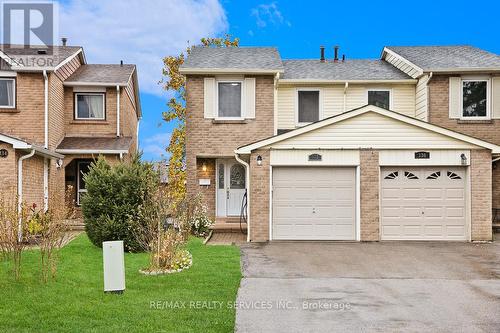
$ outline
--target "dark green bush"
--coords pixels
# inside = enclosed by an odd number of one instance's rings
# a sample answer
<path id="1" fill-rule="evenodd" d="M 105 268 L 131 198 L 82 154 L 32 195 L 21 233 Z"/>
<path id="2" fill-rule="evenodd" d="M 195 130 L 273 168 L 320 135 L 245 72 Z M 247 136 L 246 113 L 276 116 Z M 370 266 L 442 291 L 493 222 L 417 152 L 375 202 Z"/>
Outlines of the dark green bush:
<path id="1" fill-rule="evenodd" d="M 129 162 L 121 162 L 112 166 L 102 157 L 93 163 L 85 178 L 87 192 L 82 199 L 82 209 L 86 231 L 90 240 L 97 246 L 102 247 L 102 241 L 123 240 L 126 251 L 135 252 L 143 251 L 143 247 L 134 234 L 147 224 L 144 212 L 144 208 L 158 184 L 158 176 L 150 164 L 141 162 L 139 156 L 135 156 Z"/>

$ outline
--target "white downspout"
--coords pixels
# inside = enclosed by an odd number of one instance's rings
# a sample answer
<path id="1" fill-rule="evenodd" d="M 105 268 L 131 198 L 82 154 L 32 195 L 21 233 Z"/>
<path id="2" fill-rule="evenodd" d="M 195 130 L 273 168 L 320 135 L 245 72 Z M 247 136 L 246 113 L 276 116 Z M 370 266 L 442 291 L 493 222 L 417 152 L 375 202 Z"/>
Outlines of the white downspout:
<path id="1" fill-rule="evenodd" d="M 43 69 L 44 85 L 44 143 L 44 148 L 48 150 L 48 126 L 49 122 L 48 111 L 48 78 L 47 71 Z"/>
<path id="2" fill-rule="evenodd" d="M 246 174 L 247 182 L 246 181 L 247 187 L 247 242 L 250 242 L 250 191 L 250 165 L 239 157 L 238 153 L 235 152 L 235 159 L 240 163 L 244 165 L 246 170 Z"/>
<path id="3" fill-rule="evenodd" d="M 345 82 L 344 92 L 343 101 L 343 112 L 346 112 L 346 95 L 348 87 L 348 82 Z"/>
<path id="4" fill-rule="evenodd" d="M 118 85 L 116 86 L 117 98 L 116 102 L 117 106 L 117 129 L 116 136 L 119 137 L 120 137 L 120 86 Z"/>
<path id="5" fill-rule="evenodd" d="M 139 134 L 140 124 L 141 118 L 139 118 L 137 124 L 136 138 L 137 142 L 136 148 L 136 152 L 139 152 Z"/>
<path id="6" fill-rule="evenodd" d="M 20 242 L 22 239 L 22 219 L 21 214 L 22 214 L 23 192 L 23 161 L 30 158 L 35 155 L 35 150 L 33 149 L 32 148 L 31 152 L 25 155 L 20 157 L 18 161 L 18 186 L 17 190 L 18 200 L 18 217 L 19 215 L 18 223 L 18 241 Z"/>
<path id="7" fill-rule="evenodd" d="M 48 210 L 49 206 L 49 197 L 48 190 L 49 184 L 48 186 L 49 176 L 49 160 L 48 158 L 44 158 L 44 185 L 43 183 L 44 191 L 44 210 L 45 212 Z"/>

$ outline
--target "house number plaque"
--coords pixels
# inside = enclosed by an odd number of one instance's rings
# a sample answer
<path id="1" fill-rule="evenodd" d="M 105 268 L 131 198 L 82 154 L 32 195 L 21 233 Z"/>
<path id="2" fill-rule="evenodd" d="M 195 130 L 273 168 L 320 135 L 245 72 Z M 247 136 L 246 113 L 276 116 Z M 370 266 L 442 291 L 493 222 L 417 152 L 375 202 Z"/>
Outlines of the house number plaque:
<path id="1" fill-rule="evenodd" d="M 0 157 L 2 158 L 6 158 L 8 155 L 8 151 L 5 149 L 0 149 Z"/>
<path id="2" fill-rule="evenodd" d="M 430 152 L 421 151 L 419 152 L 415 152 L 415 159 L 430 159 Z"/>

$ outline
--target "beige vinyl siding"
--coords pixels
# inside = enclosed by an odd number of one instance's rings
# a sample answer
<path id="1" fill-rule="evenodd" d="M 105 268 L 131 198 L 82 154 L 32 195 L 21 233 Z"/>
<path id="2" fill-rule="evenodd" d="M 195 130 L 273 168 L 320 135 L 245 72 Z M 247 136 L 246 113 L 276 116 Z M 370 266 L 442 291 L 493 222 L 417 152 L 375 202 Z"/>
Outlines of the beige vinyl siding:
<path id="1" fill-rule="evenodd" d="M 428 115 L 428 93 L 427 84 L 429 80 L 429 75 L 423 75 L 418 81 L 416 86 L 415 99 L 415 117 L 420 120 L 427 121 Z"/>
<path id="2" fill-rule="evenodd" d="M 347 111 L 361 107 L 367 104 L 367 91 L 370 89 L 391 89 L 392 106 L 392 110 L 408 116 L 415 117 L 415 85 L 411 84 L 383 85 L 370 85 L 350 84 L 347 90 L 346 99 L 345 111 Z M 294 86 L 280 86 L 278 89 L 278 129 L 292 129 L 296 128 L 296 105 L 297 99 L 296 92 L 298 87 Z M 317 86 L 321 91 L 323 104 L 322 109 L 323 118 L 334 116 L 344 112 L 344 85 L 336 84 L 337 85 Z"/>
<path id="3" fill-rule="evenodd" d="M 410 64 L 403 58 L 398 55 L 387 53 L 384 60 L 385 60 L 394 66 L 399 69 L 413 78 L 417 78 L 421 73 L 419 69 L 416 68 Z"/>
<path id="4" fill-rule="evenodd" d="M 295 129 L 295 111 L 296 87 L 279 87 L 277 95 L 278 97 L 278 118 L 277 116 L 278 129 Z"/>
<path id="5" fill-rule="evenodd" d="M 272 149 L 357 149 L 362 148 L 385 149 L 396 149 L 400 148 L 411 149 L 469 149 L 478 147 L 471 144 L 442 135 L 419 127 L 401 122 L 378 114 L 373 112 L 368 112 L 357 117 L 350 118 L 345 120 L 271 145 Z"/>

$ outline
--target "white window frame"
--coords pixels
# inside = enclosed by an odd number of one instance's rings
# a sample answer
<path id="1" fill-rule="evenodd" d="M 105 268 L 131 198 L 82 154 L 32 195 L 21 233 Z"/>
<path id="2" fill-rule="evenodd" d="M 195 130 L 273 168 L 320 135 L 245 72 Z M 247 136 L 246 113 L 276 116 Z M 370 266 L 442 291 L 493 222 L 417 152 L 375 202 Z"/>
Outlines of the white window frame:
<path id="1" fill-rule="evenodd" d="M 489 77 L 462 77 L 460 83 L 460 118 L 458 119 L 465 120 L 491 120 L 491 81 Z M 476 117 L 474 116 L 470 117 L 464 116 L 463 103 L 463 86 L 464 82 L 486 82 L 486 116 Z"/>
<path id="2" fill-rule="evenodd" d="M 0 105 L 0 108 L 3 109 L 15 109 L 16 107 L 16 79 L 12 77 L 0 77 L 0 80 L 3 81 L 12 81 L 13 83 L 13 105 L 11 106 L 4 105 Z"/>
<path id="3" fill-rule="evenodd" d="M 393 89 L 391 88 L 379 88 L 376 87 L 372 88 L 368 88 L 367 87 L 365 96 L 366 100 L 365 99 L 366 103 L 364 104 L 368 105 L 369 97 L 369 92 L 378 91 L 385 91 L 389 92 L 389 110 L 393 110 Z"/>
<path id="4" fill-rule="evenodd" d="M 85 92 L 79 92 L 74 94 L 74 106 L 75 104 L 74 111 L 74 116 L 75 120 L 85 120 L 89 121 L 96 120 L 106 120 L 106 95 L 105 93 Z M 88 118 L 78 117 L 78 103 L 77 103 L 79 95 L 86 96 L 90 96 L 88 95 L 95 96 L 102 96 L 103 112 L 103 117 L 101 118 Z"/>
<path id="5" fill-rule="evenodd" d="M 323 93 L 321 88 L 315 87 L 301 87 L 296 89 L 295 96 L 295 123 L 296 127 L 299 127 L 311 124 L 311 122 L 299 122 L 299 92 L 302 91 L 318 91 L 319 93 L 319 110 L 318 121 L 321 121 L 323 118 Z"/>
<path id="6" fill-rule="evenodd" d="M 245 98 L 244 79 L 226 79 L 224 80 L 216 80 L 216 94 L 215 98 L 216 102 L 216 108 L 215 112 L 216 112 L 215 120 L 244 120 L 245 118 L 245 109 L 244 111 L 245 102 L 244 104 Z M 241 91 L 241 100 L 240 117 L 221 117 L 219 114 L 219 83 L 240 83 Z"/>
<path id="7" fill-rule="evenodd" d="M 89 164 L 92 162 L 86 161 L 77 161 L 77 189 L 76 187 L 77 193 L 77 205 L 80 206 L 80 197 L 82 193 L 87 193 L 87 189 L 80 189 L 80 171 L 81 173 L 80 165 L 83 164 Z"/>

